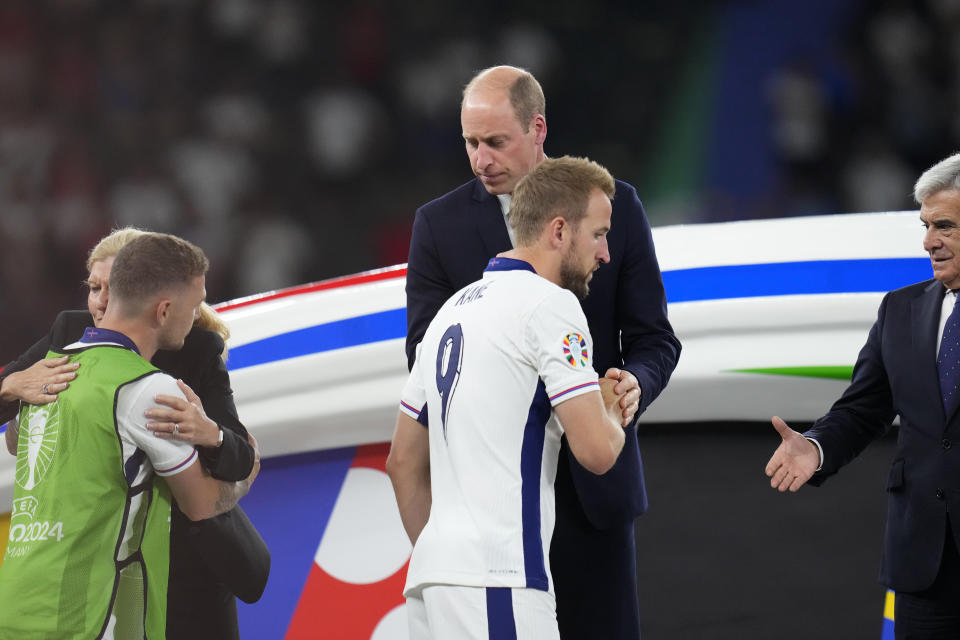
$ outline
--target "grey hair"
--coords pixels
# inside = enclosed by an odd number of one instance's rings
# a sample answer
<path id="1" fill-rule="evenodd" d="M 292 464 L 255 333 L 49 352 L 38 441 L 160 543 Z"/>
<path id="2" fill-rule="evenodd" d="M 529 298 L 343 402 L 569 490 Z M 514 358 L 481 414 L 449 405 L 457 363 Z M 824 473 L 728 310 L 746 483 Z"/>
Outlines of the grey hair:
<path id="1" fill-rule="evenodd" d="M 956 189 L 960 190 L 960 152 L 937 163 L 925 171 L 916 182 L 914 189 L 914 199 L 919 205 L 925 199 L 945 190 Z"/>

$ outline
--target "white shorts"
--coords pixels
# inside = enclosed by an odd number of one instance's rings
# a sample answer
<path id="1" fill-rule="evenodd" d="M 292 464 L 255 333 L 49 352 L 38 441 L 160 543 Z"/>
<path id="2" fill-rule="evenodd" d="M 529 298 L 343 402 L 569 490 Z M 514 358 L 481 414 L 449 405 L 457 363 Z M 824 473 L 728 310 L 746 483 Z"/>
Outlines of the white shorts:
<path id="1" fill-rule="evenodd" d="M 526 588 L 493 588 L 440 585 L 431 585 L 423 588 L 407 597 L 407 612 L 409 624 L 410 640 L 449 640 L 453 638 L 468 640 L 559 640 L 555 599 L 553 595 L 544 591 Z"/>

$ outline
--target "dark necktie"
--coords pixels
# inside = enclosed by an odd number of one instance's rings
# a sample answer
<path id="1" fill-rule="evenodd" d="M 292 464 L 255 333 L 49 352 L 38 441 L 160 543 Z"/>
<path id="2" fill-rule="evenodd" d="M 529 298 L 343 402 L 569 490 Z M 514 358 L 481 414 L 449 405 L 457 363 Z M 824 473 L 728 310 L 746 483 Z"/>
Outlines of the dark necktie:
<path id="1" fill-rule="evenodd" d="M 960 387 L 960 304 L 960 295 L 958 295 L 952 311 L 947 320 L 944 328 L 937 360 L 937 366 L 941 393 L 945 414 L 949 415 L 958 394 L 958 387 Z"/>

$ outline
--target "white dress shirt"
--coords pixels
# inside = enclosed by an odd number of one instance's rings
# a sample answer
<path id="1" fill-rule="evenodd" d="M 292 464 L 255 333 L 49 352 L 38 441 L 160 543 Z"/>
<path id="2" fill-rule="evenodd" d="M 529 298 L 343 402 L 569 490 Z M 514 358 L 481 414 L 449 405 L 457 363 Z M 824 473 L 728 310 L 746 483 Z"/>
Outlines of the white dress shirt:
<path id="1" fill-rule="evenodd" d="M 497 195 L 505 221 L 512 248 L 516 248 L 515 233 L 509 219 L 509 212 L 512 200 L 512 194 L 500 194 Z"/>

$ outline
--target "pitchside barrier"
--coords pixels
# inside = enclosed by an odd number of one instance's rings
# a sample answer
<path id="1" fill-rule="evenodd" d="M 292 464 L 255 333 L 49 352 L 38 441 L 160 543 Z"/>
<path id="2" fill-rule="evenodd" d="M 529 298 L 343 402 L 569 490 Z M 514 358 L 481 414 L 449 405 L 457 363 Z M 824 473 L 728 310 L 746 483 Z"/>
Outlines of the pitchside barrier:
<path id="1" fill-rule="evenodd" d="M 313 638 L 319 629 L 328 636 L 352 640 L 401 640 L 407 637 L 402 587 L 410 550 L 383 466 L 406 373 L 405 265 L 392 267 L 230 301 L 217 306 L 232 332 L 228 362 L 239 415 L 259 442 L 264 459 L 259 479 L 242 504 L 273 553 L 271 579 L 260 603 L 240 606 L 241 631 L 244 638 Z M 684 347 L 669 387 L 640 419 L 652 423 L 757 420 L 779 415 L 788 421 L 810 422 L 823 413 L 844 388 L 884 292 L 931 277 L 930 261 L 921 248 L 923 230 L 916 212 L 839 215 L 662 227 L 652 230 L 674 328 Z M 0 537 L 24 535 L 29 523 L 10 520 L 15 458 L 0 454 L 0 526 Z M 892 638 L 892 596 L 885 606 L 884 638 Z"/>

